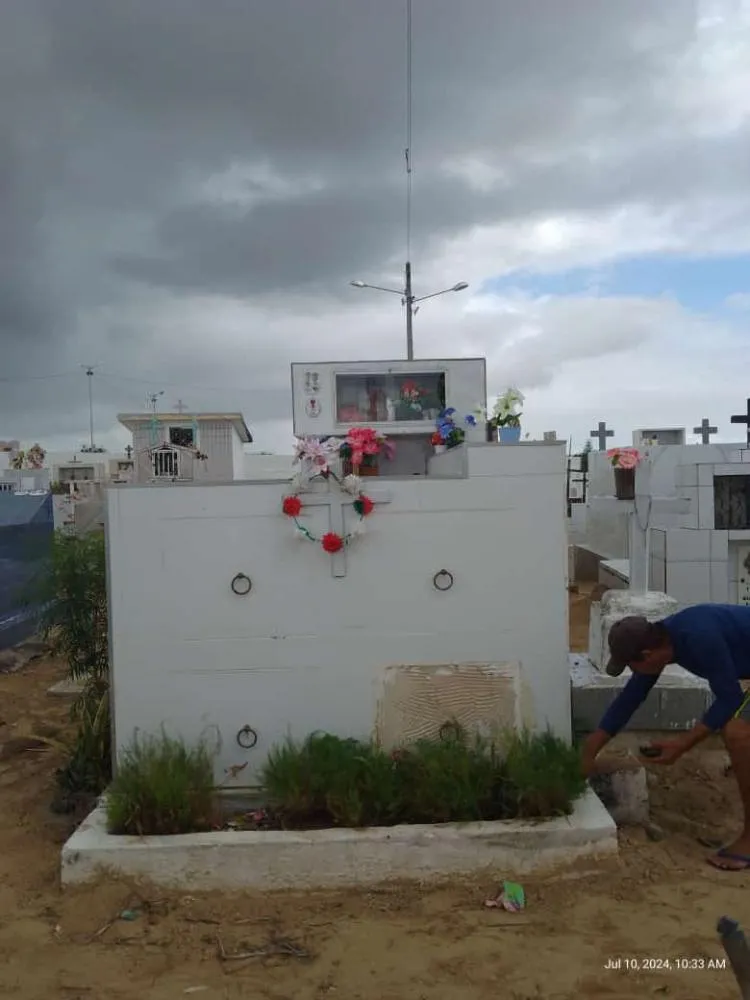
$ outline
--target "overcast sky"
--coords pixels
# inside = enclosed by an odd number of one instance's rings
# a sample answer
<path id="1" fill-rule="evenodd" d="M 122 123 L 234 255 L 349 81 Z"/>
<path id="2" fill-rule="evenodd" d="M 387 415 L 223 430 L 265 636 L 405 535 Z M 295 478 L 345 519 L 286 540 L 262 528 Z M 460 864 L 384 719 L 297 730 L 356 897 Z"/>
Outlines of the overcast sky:
<path id="1" fill-rule="evenodd" d="M 242 410 L 260 449 L 291 451 L 290 361 L 401 357 L 404 353 L 404 317 L 396 297 L 349 287 L 351 279 L 398 285 L 404 256 L 405 0 L 3 0 L 0 4 L 0 436 L 59 450 L 85 443 L 89 425 L 84 364 L 95 364 L 97 442 L 112 447 L 128 442 L 114 415 L 144 408 L 146 393 L 163 389 L 165 405 L 181 399 L 193 410 Z M 606 420 L 624 443 L 635 426 L 693 426 L 709 416 L 725 441 L 743 437 L 728 415 L 743 411 L 750 391 L 750 4 L 745 0 L 413 0 L 414 291 L 421 295 L 465 279 L 471 290 L 425 303 L 414 321 L 417 357 L 487 355 L 491 393 L 515 383 L 527 394 L 524 425 L 534 435 L 551 428 L 581 445 L 598 420 Z"/>

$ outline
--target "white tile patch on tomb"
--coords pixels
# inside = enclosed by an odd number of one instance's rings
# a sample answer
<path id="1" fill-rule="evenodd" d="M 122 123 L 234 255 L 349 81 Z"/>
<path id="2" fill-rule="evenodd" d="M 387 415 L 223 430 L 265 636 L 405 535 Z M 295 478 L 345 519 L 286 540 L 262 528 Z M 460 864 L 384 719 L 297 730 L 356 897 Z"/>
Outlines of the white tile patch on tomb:
<path id="1" fill-rule="evenodd" d="M 402 451 L 405 472 L 362 481 L 375 506 L 363 535 L 334 557 L 304 539 L 280 510 L 287 487 L 277 479 L 215 484 L 174 484 L 164 490 L 134 483 L 108 492 L 108 537 L 114 729 L 118 754 L 138 734 L 158 733 L 161 727 L 190 741 L 208 737 L 217 747 L 216 780 L 233 787 L 253 786 L 272 745 L 316 731 L 367 739 L 383 724 L 391 741 L 415 731 L 436 735 L 446 712 L 473 723 L 462 692 L 473 686 L 508 716 L 570 736 L 563 443 L 489 444 L 478 441 L 462 446 L 459 466 L 445 469 L 446 454 L 424 459 L 433 420 L 391 420 L 383 426 Z M 449 403 L 454 382 L 466 411 L 484 400 L 484 366 L 471 358 L 464 362 L 389 362 L 367 365 L 369 394 L 357 396 L 362 364 L 323 367 L 300 375 L 294 410 L 323 433 L 343 436 L 354 407 L 370 405 L 372 385 L 392 379 L 392 369 L 443 385 Z M 316 482 L 301 494 L 306 523 L 315 534 L 353 528 L 356 518 L 334 483 Z M 247 594 L 234 594 L 231 583 L 243 573 L 252 586 Z M 390 419 L 399 416 L 385 400 L 382 407 Z M 473 721 L 481 727 L 486 721 L 478 707 Z M 347 409 L 334 395 L 342 385 Z"/>

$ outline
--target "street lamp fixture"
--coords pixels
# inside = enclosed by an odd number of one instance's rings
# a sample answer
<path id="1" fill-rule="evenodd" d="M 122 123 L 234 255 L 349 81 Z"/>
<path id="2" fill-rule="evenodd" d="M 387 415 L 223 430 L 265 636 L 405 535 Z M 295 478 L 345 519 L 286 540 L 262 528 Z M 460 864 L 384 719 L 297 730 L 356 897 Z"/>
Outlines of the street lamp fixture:
<path id="1" fill-rule="evenodd" d="M 469 287 L 468 283 L 464 281 L 459 282 L 450 287 L 422 296 L 415 296 L 412 290 L 411 265 L 408 261 L 405 266 L 405 287 L 401 289 L 395 289 L 371 284 L 358 280 L 350 282 L 351 286 L 362 289 L 372 289 L 399 295 L 406 310 L 407 359 L 412 361 L 414 357 L 413 346 L 413 317 L 417 311 L 415 307 L 418 303 L 447 293 L 463 291 Z"/>

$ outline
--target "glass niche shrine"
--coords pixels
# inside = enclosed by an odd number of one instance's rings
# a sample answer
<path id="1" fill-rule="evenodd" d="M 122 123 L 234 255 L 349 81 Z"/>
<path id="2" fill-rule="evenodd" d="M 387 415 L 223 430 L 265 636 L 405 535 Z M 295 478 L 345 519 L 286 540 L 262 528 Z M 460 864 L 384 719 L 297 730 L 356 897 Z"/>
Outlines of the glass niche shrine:
<path id="1" fill-rule="evenodd" d="M 391 455 L 380 455 L 380 476 L 423 476 L 428 474 L 430 461 L 434 454 L 432 439 L 439 415 L 447 407 L 455 409 L 454 421 L 464 432 L 466 442 L 486 442 L 486 424 L 479 412 L 485 410 L 487 397 L 486 361 L 482 358 L 301 363 L 292 363 L 293 428 L 296 437 L 345 438 L 352 427 L 372 428 L 392 441 L 395 446 Z M 465 421 L 470 415 L 476 418 L 475 426 Z"/>

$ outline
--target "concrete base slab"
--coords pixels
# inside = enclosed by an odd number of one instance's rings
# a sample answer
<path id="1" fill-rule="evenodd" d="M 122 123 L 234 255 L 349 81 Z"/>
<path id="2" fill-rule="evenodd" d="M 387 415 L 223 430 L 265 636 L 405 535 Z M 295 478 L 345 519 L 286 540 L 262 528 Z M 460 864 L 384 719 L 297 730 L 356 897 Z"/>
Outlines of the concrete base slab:
<path id="1" fill-rule="evenodd" d="M 636 711 L 625 731 L 678 731 L 692 728 L 714 701 L 708 682 L 696 677 L 676 665 L 670 665 L 665 670 L 644 704 Z M 570 654 L 573 731 L 581 733 L 592 732 L 597 726 L 604 713 L 631 675 L 629 669 L 616 679 L 600 671 L 585 654 Z"/>
<path id="2" fill-rule="evenodd" d="M 537 822 L 515 821 L 383 828 L 298 831 L 217 832 L 166 837 L 140 838 L 108 835 L 102 802 L 64 845 L 61 860 L 61 879 L 63 886 L 89 881 L 108 871 L 144 879 L 163 885 L 191 889 L 232 888 L 293 889 L 377 883 L 394 879 L 428 879 L 487 870 L 515 875 L 582 859 L 610 859 L 618 853 L 616 825 L 593 791 L 589 790 L 577 802 L 572 816 Z"/>

